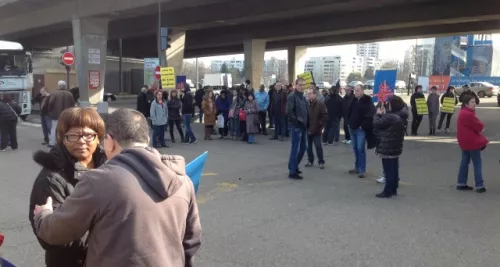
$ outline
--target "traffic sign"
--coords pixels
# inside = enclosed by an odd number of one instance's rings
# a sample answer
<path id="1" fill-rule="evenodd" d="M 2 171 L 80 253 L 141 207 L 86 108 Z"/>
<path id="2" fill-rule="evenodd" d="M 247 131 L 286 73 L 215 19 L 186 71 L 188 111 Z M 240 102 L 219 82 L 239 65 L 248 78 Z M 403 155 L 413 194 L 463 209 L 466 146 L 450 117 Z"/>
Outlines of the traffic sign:
<path id="1" fill-rule="evenodd" d="M 70 66 L 74 64 L 75 59 L 73 54 L 69 52 L 65 52 L 62 56 L 62 61 L 65 65 Z"/>
<path id="2" fill-rule="evenodd" d="M 159 66 L 157 66 L 154 71 L 155 75 L 154 73 L 154 76 L 156 80 L 160 80 L 161 78 L 161 67 Z"/>

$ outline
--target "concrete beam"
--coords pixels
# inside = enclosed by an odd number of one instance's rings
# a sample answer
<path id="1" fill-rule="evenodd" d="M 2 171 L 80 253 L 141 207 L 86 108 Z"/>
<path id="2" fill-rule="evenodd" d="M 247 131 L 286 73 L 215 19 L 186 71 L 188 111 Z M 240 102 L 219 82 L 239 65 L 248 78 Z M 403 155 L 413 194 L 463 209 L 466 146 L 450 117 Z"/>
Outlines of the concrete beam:
<path id="1" fill-rule="evenodd" d="M 293 83 L 296 79 L 297 75 L 303 73 L 304 69 L 305 59 L 305 55 L 307 51 L 307 47 L 303 46 L 290 46 L 288 49 L 288 72 L 289 78 L 288 76 L 289 83 Z"/>
<path id="2" fill-rule="evenodd" d="M 181 74 L 183 74 L 182 70 L 183 66 L 183 62 L 185 49 L 185 39 L 186 33 L 184 32 L 179 32 L 174 34 L 170 37 L 172 41 L 171 42 L 171 48 L 167 50 L 166 51 L 167 62 L 167 66 L 172 67 L 174 67 L 176 75 Z"/>
<path id="3" fill-rule="evenodd" d="M 251 86 L 254 88 L 258 88 L 260 86 L 263 72 L 264 61 L 264 57 L 266 44 L 266 40 L 260 40 L 255 39 L 251 40 L 244 40 L 244 59 L 245 57 L 244 66 L 245 78 L 251 81 Z"/>

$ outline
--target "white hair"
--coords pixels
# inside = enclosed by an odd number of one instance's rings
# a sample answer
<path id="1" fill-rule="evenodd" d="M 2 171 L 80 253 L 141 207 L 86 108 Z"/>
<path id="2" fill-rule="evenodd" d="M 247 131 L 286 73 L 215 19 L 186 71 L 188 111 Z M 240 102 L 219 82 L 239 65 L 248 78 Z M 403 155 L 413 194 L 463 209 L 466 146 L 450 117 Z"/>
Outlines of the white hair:
<path id="1" fill-rule="evenodd" d="M 67 83 L 65 81 L 61 80 L 59 80 L 57 86 L 58 84 L 58 89 L 67 89 Z"/>

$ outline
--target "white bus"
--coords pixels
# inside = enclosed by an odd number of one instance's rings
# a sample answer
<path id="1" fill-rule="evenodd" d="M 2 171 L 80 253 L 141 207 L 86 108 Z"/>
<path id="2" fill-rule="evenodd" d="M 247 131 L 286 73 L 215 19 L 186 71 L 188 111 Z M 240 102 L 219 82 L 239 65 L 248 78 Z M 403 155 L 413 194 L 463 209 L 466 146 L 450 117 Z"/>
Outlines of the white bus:
<path id="1" fill-rule="evenodd" d="M 25 51 L 23 47 L 20 43 L 0 40 L 0 93 L 10 95 L 15 102 L 19 104 L 22 110 L 21 114 L 21 118 L 25 119 L 31 112 L 31 92 L 33 85 L 32 62 L 30 53 Z"/>

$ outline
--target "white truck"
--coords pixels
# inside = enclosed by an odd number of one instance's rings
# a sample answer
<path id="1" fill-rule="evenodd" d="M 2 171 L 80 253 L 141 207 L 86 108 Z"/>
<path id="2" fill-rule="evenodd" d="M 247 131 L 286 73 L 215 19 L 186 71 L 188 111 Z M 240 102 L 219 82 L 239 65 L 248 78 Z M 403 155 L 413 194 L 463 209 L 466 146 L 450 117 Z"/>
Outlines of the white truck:
<path id="1" fill-rule="evenodd" d="M 216 74 L 205 74 L 203 81 L 203 86 L 209 86 L 213 88 L 213 91 L 215 95 L 219 95 L 224 85 L 227 89 L 228 89 L 232 87 L 232 76 L 231 74 L 223 73 L 220 73 Z"/>
<path id="2" fill-rule="evenodd" d="M 20 43 L 0 40 L 0 94 L 9 95 L 17 103 L 18 103 L 22 110 L 20 115 L 24 120 L 31 112 L 31 92 L 33 85 L 32 62 L 30 53 L 25 51 L 23 47 Z"/>

